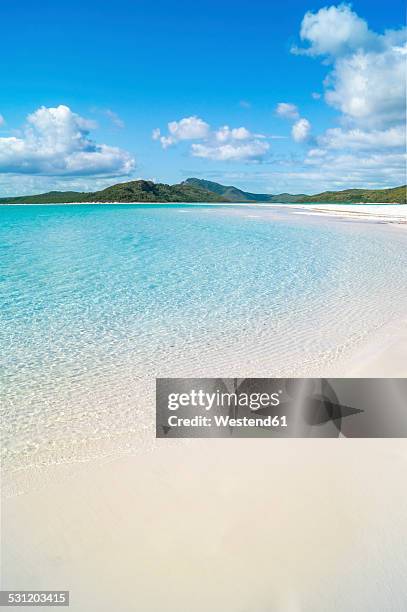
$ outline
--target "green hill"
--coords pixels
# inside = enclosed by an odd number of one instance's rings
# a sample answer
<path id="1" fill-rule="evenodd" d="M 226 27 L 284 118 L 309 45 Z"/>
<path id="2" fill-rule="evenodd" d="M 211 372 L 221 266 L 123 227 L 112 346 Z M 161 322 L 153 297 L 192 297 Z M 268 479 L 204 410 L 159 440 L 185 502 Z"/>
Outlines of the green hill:
<path id="1" fill-rule="evenodd" d="M 191 185 L 179 184 L 171 185 L 142 180 L 138 180 L 114 185 L 103 190 L 90 194 L 90 199 L 94 201 L 103 202 L 189 202 L 225 202 L 227 200 L 219 195 L 198 187 Z"/>
<path id="2" fill-rule="evenodd" d="M 41 204 L 58 203 L 84 202 L 89 195 L 89 193 L 69 191 L 64 192 L 62 191 L 53 191 L 45 193 L 29 196 L 24 196 L 0 198 L 0 203 L 23 204 L 30 204 L 43 203 Z"/>
<path id="3" fill-rule="evenodd" d="M 170 203 L 203 203 L 207 202 L 276 203 L 348 203 L 361 202 L 406 203 L 406 186 L 379 190 L 351 189 L 340 191 L 328 191 L 314 195 L 293 194 L 257 194 L 243 191 L 233 186 L 225 186 L 215 182 L 194 178 L 190 178 L 179 184 L 171 185 L 143 180 L 139 180 L 116 184 L 105 189 L 93 192 L 53 191 L 38 195 L 0 198 L 0 203 L 15 204 L 30 204 L 102 202 L 110 202 L 129 203 L 133 202 Z"/>
<path id="4" fill-rule="evenodd" d="M 256 194 L 244 191 L 232 186 L 225 186 L 215 182 L 203 180 L 195 178 L 189 178 L 183 184 L 193 185 L 221 195 L 230 201 L 235 202 L 263 202 L 286 203 L 309 203 L 313 202 L 334 203 L 378 202 L 389 203 L 406 203 L 406 186 L 387 189 L 370 190 L 366 189 L 351 189 L 339 191 L 328 191 L 314 195 L 294 194 L 283 193 L 274 195 L 268 194 Z"/>
<path id="5" fill-rule="evenodd" d="M 187 185 L 192 185 L 218 194 L 226 198 L 232 202 L 237 202 L 241 203 L 246 202 L 278 202 L 282 203 L 287 202 L 293 202 L 297 201 L 305 195 L 303 194 L 299 194 L 293 195 L 285 193 L 275 195 L 269 194 L 257 194 L 241 190 L 233 186 L 225 186 L 215 182 L 194 178 L 189 178 L 182 184 Z"/>
<path id="6" fill-rule="evenodd" d="M 369 203 L 395 203 L 406 204 L 407 186 L 401 186 L 393 188 L 373 190 L 361 189 L 350 189 L 336 192 L 334 191 L 328 191 L 309 196 L 304 196 L 297 201 L 304 203 L 310 202 L 336 203 L 355 203 L 360 202 Z"/>
<path id="7" fill-rule="evenodd" d="M 149 181 L 139 180 L 124 183 L 120 183 L 99 191 L 87 193 L 81 192 L 50 192 L 43 194 L 6 198 L 1 198 L 0 203 L 18 204 L 23 203 L 31 204 L 42 203 L 105 202 L 155 202 L 159 203 L 174 202 L 189 202 L 193 203 L 206 202 L 228 202 L 224 197 L 196 186 L 183 183 L 174 185 L 170 185 Z"/>

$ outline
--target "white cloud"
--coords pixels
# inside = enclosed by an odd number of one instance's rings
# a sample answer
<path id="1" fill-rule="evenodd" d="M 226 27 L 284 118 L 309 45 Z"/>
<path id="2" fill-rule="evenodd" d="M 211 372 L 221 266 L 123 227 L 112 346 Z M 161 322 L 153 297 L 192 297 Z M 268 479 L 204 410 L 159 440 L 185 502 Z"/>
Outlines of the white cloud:
<path id="1" fill-rule="evenodd" d="M 379 52 L 367 52 L 360 50 L 351 55 L 340 58 L 336 61 L 333 72 L 329 75 L 325 97 L 327 103 L 340 110 L 351 123 L 374 127 L 385 126 L 395 122 L 403 121 L 405 117 L 406 101 L 406 47 L 390 45 Z M 391 35 L 382 39 L 391 40 Z"/>
<path id="2" fill-rule="evenodd" d="M 135 164 L 134 160 L 127 152 L 115 147 L 102 144 L 97 144 L 89 138 L 89 132 L 96 127 L 95 122 L 87 120 L 73 112 L 65 104 L 54 108 L 41 107 L 27 117 L 27 123 L 23 129 L 22 136 L 15 137 L 0 138 L 0 171 L 9 173 L 38 174 L 53 176 L 79 176 L 83 175 L 112 176 L 118 176 L 130 173 L 134 168 Z"/>
<path id="3" fill-rule="evenodd" d="M 248 142 L 234 142 L 226 144 L 192 144 L 192 156 L 221 161 L 230 161 L 259 160 L 265 156 L 269 149 L 269 144 L 263 140 L 254 139 Z"/>
<path id="4" fill-rule="evenodd" d="M 236 140 L 246 140 L 252 137 L 251 132 L 244 127 L 235 128 L 231 129 L 229 126 L 225 125 L 217 130 L 214 135 L 216 140 L 220 142 L 226 142 Z"/>
<path id="5" fill-rule="evenodd" d="M 197 142 L 192 143 L 190 151 L 193 157 L 224 161 L 230 160 L 243 161 L 261 160 L 270 148 L 269 144 L 265 141 L 266 137 L 261 134 L 254 134 L 243 126 L 235 128 L 225 125 L 215 130 L 211 129 L 208 123 L 195 116 L 168 123 L 169 135 L 163 136 L 159 128 L 154 129 L 152 134 L 153 140 L 158 140 L 164 149 L 182 140 L 201 140 L 201 143 Z"/>
<path id="6" fill-rule="evenodd" d="M 368 188 L 372 189 L 397 186 L 405 183 L 405 172 L 406 156 L 402 153 L 384 153 L 364 154 L 360 157 L 357 153 L 339 153 L 335 151 L 312 149 L 308 154 L 303 164 L 297 164 L 293 169 L 290 162 L 282 161 L 273 164 L 273 171 L 263 173 L 257 176 L 267 183 L 267 188 L 263 187 L 261 189 L 273 193 L 285 192 L 296 193 L 316 193 L 328 190 L 338 190 L 350 188 Z M 252 180 L 254 173 L 246 174 L 246 180 Z"/>
<path id="7" fill-rule="evenodd" d="M 122 129 L 126 126 L 125 125 L 124 121 L 120 118 L 118 114 L 110 109 L 107 109 L 105 112 L 106 116 L 110 119 L 113 124 L 114 125 L 119 128 Z"/>
<path id="8" fill-rule="evenodd" d="M 177 140 L 174 138 L 170 136 L 162 136 L 159 128 L 155 128 L 152 132 L 152 136 L 153 140 L 159 140 L 161 144 L 163 149 L 165 149 L 172 145 L 176 144 Z"/>
<path id="9" fill-rule="evenodd" d="M 331 66 L 324 82 L 324 101 L 341 113 L 338 118 L 340 127 L 331 128 L 315 138 L 304 138 L 312 146 L 304 161 L 304 168 L 298 175 L 334 188 L 356 185 L 377 186 L 405 183 L 405 157 L 406 135 L 405 130 L 406 108 L 406 49 L 407 29 L 387 30 L 382 34 L 370 30 L 366 22 L 351 10 L 349 5 L 325 7 L 314 13 L 307 13 L 302 21 L 300 37 L 308 46 L 304 49 L 293 49 L 294 53 L 300 53 L 315 57 L 320 56 L 324 65 Z M 301 119 L 293 127 L 293 139 L 302 140 L 307 130 Z"/>
<path id="10" fill-rule="evenodd" d="M 359 128 L 345 130 L 341 128 L 336 128 L 328 129 L 318 140 L 319 144 L 329 149 L 343 149 L 348 148 L 356 150 L 366 150 L 403 147 L 405 144 L 406 137 L 404 124 L 384 130 L 379 130 L 365 131 Z"/>
<path id="11" fill-rule="evenodd" d="M 311 136 L 311 123 L 305 118 L 301 117 L 297 106 L 291 103 L 286 103 L 282 102 L 277 105 L 276 110 L 277 115 L 281 117 L 295 122 L 291 129 L 291 134 L 294 141 L 299 143 L 309 141 Z"/>
<path id="12" fill-rule="evenodd" d="M 316 147 L 317 148 L 313 148 L 308 151 L 307 156 L 309 158 L 320 158 L 326 156 L 328 152 L 326 149 L 324 149 Z"/>
<path id="13" fill-rule="evenodd" d="M 294 47 L 293 52 L 310 55 L 331 55 L 336 56 L 343 53 L 373 44 L 375 40 L 375 35 L 369 31 L 366 21 L 360 18 L 356 13 L 352 11 L 349 5 L 342 4 L 338 6 L 323 7 L 317 13 L 307 12 L 302 20 L 300 35 L 301 39 L 309 43 L 309 47 L 301 49 Z"/>
<path id="14" fill-rule="evenodd" d="M 168 123 L 168 130 L 169 134 L 166 136 L 162 135 L 159 128 L 154 129 L 152 135 L 153 139 L 160 141 L 163 148 L 166 148 L 180 141 L 202 139 L 206 138 L 209 133 L 210 128 L 208 124 L 200 118 L 196 116 L 191 116 L 182 119 L 179 121 L 172 121 Z"/>
<path id="15" fill-rule="evenodd" d="M 300 33 L 301 39 L 310 44 L 306 49 L 293 49 L 297 53 L 325 57 L 333 64 L 333 68 L 325 80 L 325 99 L 327 103 L 341 111 L 345 120 L 354 126 L 361 125 L 376 129 L 404 120 L 406 107 L 406 52 L 407 29 L 387 30 L 383 35 L 369 30 L 367 23 L 351 10 L 350 5 L 342 4 L 338 6 L 325 7 L 315 13 L 307 12 L 303 19 Z"/>
<path id="16" fill-rule="evenodd" d="M 316 100 L 321 99 L 322 95 L 320 93 L 316 92 L 312 92 L 311 97 L 312 95 L 312 98 Z"/>
<path id="17" fill-rule="evenodd" d="M 154 128 L 152 131 L 152 136 L 153 140 L 159 140 L 161 135 L 161 130 L 158 128 Z"/>
<path id="18" fill-rule="evenodd" d="M 68 190 L 77 191 L 94 191 L 105 188 L 112 185 L 112 176 L 105 177 L 83 176 L 65 176 L 61 177 L 53 176 L 4 173 L 0 173 L 0 193 L 2 196 L 29 195 L 36 193 L 43 193 L 52 190 L 64 191 Z"/>
<path id="19" fill-rule="evenodd" d="M 310 175 L 325 184 L 338 185 L 344 188 L 351 185 L 365 186 L 369 185 L 377 187 L 381 185 L 395 186 L 405 183 L 405 173 L 406 155 L 400 152 L 388 153 L 377 152 L 360 155 L 353 153 L 345 152 L 337 154 L 336 152 L 328 152 L 322 156 L 312 156 L 308 155 L 305 161 L 305 167 L 312 168 Z M 303 174 L 304 178 L 311 171 L 307 170 Z"/>
<path id="20" fill-rule="evenodd" d="M 300 118 L 292 127 L 292 135 L 293 139 L 297 142 L 304 142 L 308 140 L 310 136 L 311 132 L 311 125 L 308 120 L 304 118 Z"/>
<path id="21" fill-rule="evenodd" d="M 297 106 L 291 103 L 282 102 L 277 104 L 276 112 L 280 117 L 292 120 L 296 120 L 299 119 L 299 112 Z"/>
<path id="22" fill-rule="evenodd" d="M 231 128 L 226 125 L 213 132 L 208 140 L 205 144 L 192 144 L 191 151 L 193 156 L 215 160 L 226 161 L 246 161 L 261 160 L 266 154 L 270 147 L 262 134 L 253 134 L 246 127 Z"/>
<path id="23" fill-rule="evenodd" d="M 209 131 L 209 125 L 204 121 L 198 117 L 194 116 L 182 119 L 179 121 L 173 121 L 168 124 L 169 131 L 172 137 L 177 140 L 184 140 L 205 138 Z"/>

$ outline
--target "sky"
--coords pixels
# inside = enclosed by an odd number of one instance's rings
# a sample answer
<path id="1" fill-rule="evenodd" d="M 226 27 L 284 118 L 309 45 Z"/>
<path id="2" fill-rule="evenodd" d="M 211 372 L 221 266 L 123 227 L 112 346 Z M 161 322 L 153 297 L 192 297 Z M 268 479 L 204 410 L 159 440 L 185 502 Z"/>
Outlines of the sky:
<path id="1" fill-rule="evenodd" d="M 67 2 L 21 0 L 17 3 L 1 3 L 2 35 L 0 39 L 1 74 L 0 119 L 0 196 L 38 193 L 54 189 L 92 191 L 114 183 L 142 178 L 174 184 L 192 176 L 216 181 L 256 192 L 316 193 L 328 189 L 393 187 L 405 183 L 406 33 L 403 1 L 389 0 L 385 3 L 368 0 L 338 4 L 315 0 L 250 0 L 149 1 L 145 0 L 71 0 Z"/>

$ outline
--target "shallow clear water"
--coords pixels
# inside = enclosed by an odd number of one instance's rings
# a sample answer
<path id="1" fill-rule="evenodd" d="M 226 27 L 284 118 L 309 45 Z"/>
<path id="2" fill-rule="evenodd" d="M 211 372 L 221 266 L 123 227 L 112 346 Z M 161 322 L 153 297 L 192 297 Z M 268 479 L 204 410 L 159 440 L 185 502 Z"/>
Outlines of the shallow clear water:
<path id="1" fill-rule="evenodd" d="M 12 465 L 54 462 L 57 455 L 67 461 L 90 454 L 90 439 L 99 445 L 115 437 L 128 446 L 142 426 L 149 430 L 153 422 L 153 380 L 158 375 L 286 375 L 322 371 L 324 365 L 389 321 L 404 314 L 407 300 L 407 264 L 406 233 L 378 225 L 300 217 L 277 208 L 260 211 L 259 207 L 159 206 L 125 205 L 87 206 L 0 207 L 0 329 L 6 393 L 6 454 Z"/>

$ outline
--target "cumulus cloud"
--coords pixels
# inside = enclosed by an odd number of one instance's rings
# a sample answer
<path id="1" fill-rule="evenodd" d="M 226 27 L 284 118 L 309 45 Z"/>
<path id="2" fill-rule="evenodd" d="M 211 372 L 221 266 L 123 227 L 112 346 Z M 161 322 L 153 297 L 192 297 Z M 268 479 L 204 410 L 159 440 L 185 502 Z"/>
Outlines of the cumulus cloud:
<path id="1" fill-rule="evenodd" d="M 301 25 L 300 38 L 310 44 L 307 48 L 294 47 L 293 52 L 314 56 L 326 54 L 335 56 L 374 43 L 376 37 L 369 30 L 366 21 L 362 19 L 353 11 L 349 5 L 343 4 L 337 6 L 324 7 L 316 13 L 306 12 Z"/>
<path id="2" fill-rule="evenodd" d="M 291 163 L 284 161 L 276 162 L 273 166 L 273 170 L 262 174 L 262 179 L 268 183 L 268 190 L 275 193 L 287 191 L 294 193 L 316 193 L 327 190 L 337 190 L 351 188 L 375 188 L 393 187 L 405 183 L 406 154 L 396 152 L 388 153 L 379 152 L 366 154 L 360 157 L 357 153 L 332 151 L 312 149 L 308 154 L 302 164 L 297 164 L 293 169 Z"/>
<path id="3" fill-rule="evenodd" d="M 230 142 L 232 143 L 218 145 L 214 144 L 192 144 L 192 156 L 221 161 L 230 161 L 259 160 L 263 158 L 269 149 L 269 145 L 267 142 L 259 140 L 252 140 L 248 142 Z"/>
<path id="4" fill-rule="evenodd" d="M 324 99 L 327 104 L 339 111 L 339 127 L 331 128 L 312 140 L 305 137 L 307 129 L 300 119 L 293 127 L 292 133 L 295 140 L 306 141 L 313 146 L 305 158 L 305 166 L 318 166 L 318 172 L 312 174 L 320 179 L 323 172 L 332 178 L 335 173 L 346 181 L 361 182 L 365 176 L 366 182 L 374 182 L 374 174 L 388 183 L 392 174 L 394 184 L 405 181 L 404 157 L 406 136 L 405 128 L 406 112 L 406 85 L 407 29 L 387 30 L 382 34 L 370 30 L 366 21 L 356 14 L 349 5 L 324 7 L 315 13 L 307 12 L 301 24 L 300 37 L 307 46 L 301 49 L 294 48 L 293 52 L 321 58 L 324 65 L 329 66 L 327 75 L 324 81 Z"/>
<path id="5" fill-rule="evenodd" d="M 328 186 L 335 186 L 343 188 L 353 185 L 378 187 L 382 185 L 393 186 L 405 183 L 405 174 L 406 154 L 401 152 L 379 152 L 365 153 L 361 156 L 351 152 L 335 152 L 323 151 L 321 155 L 308 155 L 304 162 L 305 170 L 302 174 L 303 178 L 307 177 L 311 180 L 315 180 Z"/>
<path id="6" fill-rule="evenodd" d="M 314 13 L 309 12 L 304 16 L 301 26 L 300 37 L 310 45 L 303 49 L 294 48 L 294 52 L 306 54 L 314 57 L 319 56 L 333 64 L 333 68 L 325 80 L 325 99 L 327 103 L 341 111 L 348 122 L 354 125 L 364 125 L 370 127 L 388 126 L 396 121 L 400 122 L 405 119 L 406 81 L 405 71 L 407 47 L 407 29 L 387 30 L 383 35 L 369 30 L 368 24 L 346 5 L 326 7 Z"/>
<path id="7" fill-rule="evenodd" d="M 195 157 L 224 161 L 232 160 L 239 161 L 246 161 L 261 160 L 269 150 L 270 146 L 265 140 L 265 136 L 261 134 L 254 134 L 243 126 L 235 128 L 225 125 L 215 130 L 211 129 L 210 125 L 201 119 L 195 116 L 168 123 L 169 135 L 163 135 L 158 127 L 152 133 L 153 139 L 159 141 L 164 149 L 182 140 L 200 140 L 204 142 L 195 142 L 191 144 L 191 154 Z"/>
<path id="8" fill-rule="evenodd" d="M 83 175 L 110 176 L 118 176 L 128 174 L 134 169 L 135 163 L 133 158 L 125 151 L 108 145 L 95 143 L 89 136 L 90 131 L 96 127 L 95 122 L 86 119 L 73 112 L 65 104 L 54 108 L 41 107 L 27 117 L 27 122 L 22 131 L 22 135 L 4 138 L 0 138 L 0 171 L 9 173 L 38 174 L 53 176 L 79 176 Z"/>
<path id="9" fill-rule="evenodd" d="M 356 150 L 366 150 L 403 147 L 405 143 L 405 128 L 402 126 L 393 127 L 386 130 L 376 130 L 366 131 L 359 128 L 345 130 L 341 128 L 335 128 L 329 129 L 317 140 L 320 145 L 329 149 L 343 149 L 348 148 Z"/>
<path id="10" fill-rule="evenodd" d="M 70 190 L 75 191 L 94 191 L 105 188 L 112 185 L 112 176 L 96 176 L 89 175 L 75 176 L 59 176 L 20 174 L 4 173 L 0 173 L 0 191 L 2 197 L 20 195 L 31 195 L 34 193 L 41 193 L 53 190 L 62 191 Z"/>
<path id="11" fill-rule="evenodd" d="M 310 137 L 311 131 L 311 125 L 308 120 L 304 118 L 300 118 L 292 127 L 292 136 L 295 142 L 303 142 L 307 141 Z"/>
<path id="12" fill-rule="evenodd" d="M 277 104 L 276 111 L 277 115 L 281 117 L 286 119 L 295 120 L 299 119 L 299 112 L 297 106 L 291 103 L 282 102 Z"/>
<path id="13" fill-rule="evenodd" d="M 210 128 L 208 124 L 200 118 L 196 116 L 191 116 L 182 119 L 179 121 L 172 121 L 168 123 L 168 136 L 162 135 L 159 128 L 154 129 L 152 135 L 154 140 L 159 140 L 163 148 L 166 148 L 180 141 L 189 140 L 204 139 L 208 135 Z"/>
<path id="14" fill-rule="evenodd" d="M 217 130 L 214 135 L 216 140 L 220 142 L 225 142 L 235 140 L 246 140 L 251 138 L 251 132 L 244 127 L 235 128 L 231 129 L 229 126 L 225 125 Z"/>
<path id="15" fill-rule="evenodd" d="M 297 106 L 291 103 L 282 102 L 276 105 L 276 114 L 281 117 L 295 122 L 292 127 L 291 132 L 292 137 L 295 142 L 302 143 L 309 141 L 311 137 L 311 123 L 305 118 L 301 117 Z"/>
<path id="16" fill-rule="evenodd" d="M 314 193 L 328 189 L 343 189 L 351 187 L 389 187 L 406 183 L 406 138 L 405 123 L 407 32 L 405 28 L 377 33 L 368 28 L 368 24 L 347 5 L 341 4 L 306 13 L 302 22 L 300 32 L 303 48 L 294 47 L 293 52 L 321 61 L 327 73 L 323 83 L 323 93 L 309 92 L 314 100 L 323 101 L 337 111 L 337 125 L 326 130 L 322 134 L 312 133 L 310 121 L 302 116 L 297 106 L 289 102 L 280 102 L 274 110 L 278 116 L 291 122 L 291 130 L 294 141 L 308 145 L 304 157 L 289 154 L 284 157 L 274 158 L 273 171 L 261 175 L 268 182 L 270 191 L 285 191 Z M 235 139 L 232 150 L 227 147 L 233 143 L 203 143 L 195 148 L 195 154 L 215 159 L 225 159 L 236 154 L 234 147 L 240 145 Z M 265 142 L 259 139 L 260 145 Z"/>
<path id="17" fill-rule="evenodd" d="M 367 52 L 362 49 L 351 55 L 339 58 L 335 63 L 334 69 L 327 79 L 327 88 L 325 96 L 327 103 L 341 111 L 350 123 L 371 127 L 386 126 L 398 121 L 404 121 L 406 105 L 406 45 L 396 46 L 390 44 L 379 52 Z M 391 40 L 391 36 L 384 36 L 384 40 Z"/>

